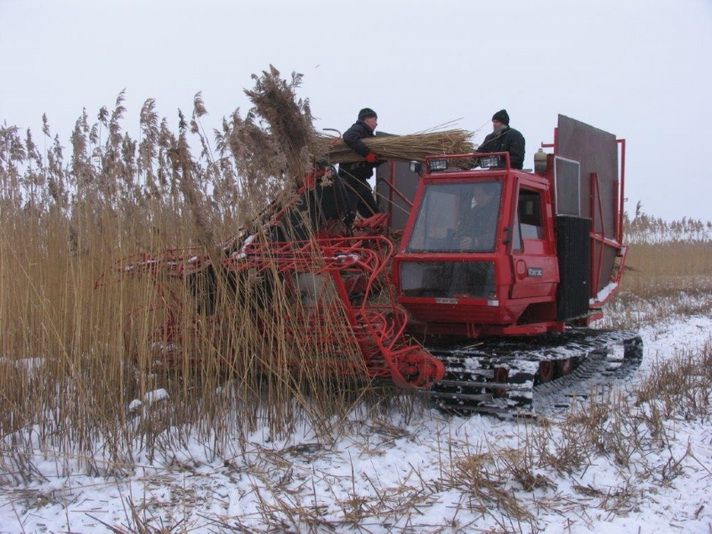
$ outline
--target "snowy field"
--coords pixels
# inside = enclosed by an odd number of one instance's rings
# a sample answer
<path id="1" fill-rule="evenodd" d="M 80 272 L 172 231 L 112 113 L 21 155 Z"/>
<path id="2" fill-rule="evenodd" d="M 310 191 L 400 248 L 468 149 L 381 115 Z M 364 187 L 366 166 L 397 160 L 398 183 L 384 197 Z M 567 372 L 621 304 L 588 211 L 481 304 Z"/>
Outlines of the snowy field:
<path id="1" fill-rule="evenodd" d="M 576 422 L 564 423 L 564 413 L 550 421 L 503 421 L 486 416 L 448 417 L 427 407 L 406 417 L 394 411 L 388 420 L 356 414 L 344 435 L 328 443 L 318 441 L 308 429 L 295 433 L 289 441 L 272 440 L 266 429 L 235 445 L 234 455 L 214 459 L 207 444 L 187 443 L 181 456 L 150 462 L 144 459 L 133 473 L 121 479 L 89 476 L 84 468 L 66 469 L 66 462 L 38 452 L 32 462 L 37 470 L 30 483 L 5 485 L 0 490 L 0 532 L 258 532 L 267 531 L 290 532 L 571 532 L 627 533 L 712 532 L 712 427 L 705 417 L 667 416 L 657 438 L 649 428 L 615 417 L 619 406 L 628 406 L 630 420 L 638 417 L 632 393 L 660 361 L 710 350 L 712 310 L 704 314 L 669 320 L 640 329 L 646 346 L 642 367 L 622 385 L 612 411 L 600 419 L 602 436 L 620 434 L 618 449 L 603 440 L 598 449 L 576 451 Z M 626 450 L 626 441 L 639 444 Z M 568 458 L 579 453 L 586 457 Z"/>

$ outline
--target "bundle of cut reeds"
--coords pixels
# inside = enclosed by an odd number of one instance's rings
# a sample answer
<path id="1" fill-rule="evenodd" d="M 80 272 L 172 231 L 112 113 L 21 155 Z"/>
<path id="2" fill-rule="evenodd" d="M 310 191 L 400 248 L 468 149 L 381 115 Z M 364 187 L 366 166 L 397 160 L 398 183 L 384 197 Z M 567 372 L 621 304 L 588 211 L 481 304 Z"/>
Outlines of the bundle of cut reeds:
<path id="1" fill-rule="evenodd" d="M 444 131 L 396 136 L 379 136 L 362 139 L 368 148 L 382 159 L 390 159 L 410 161 L 422 161 L 428 156 L 443 154 L 458 154 L 474 152 L 474 147 L 470 140 L 472 132 L 460 129 L 453 129 Z M 343 142 L 339 140 L 330 146 L 327 158 L 331 163 L 350 163 L 365 160 Z"/>

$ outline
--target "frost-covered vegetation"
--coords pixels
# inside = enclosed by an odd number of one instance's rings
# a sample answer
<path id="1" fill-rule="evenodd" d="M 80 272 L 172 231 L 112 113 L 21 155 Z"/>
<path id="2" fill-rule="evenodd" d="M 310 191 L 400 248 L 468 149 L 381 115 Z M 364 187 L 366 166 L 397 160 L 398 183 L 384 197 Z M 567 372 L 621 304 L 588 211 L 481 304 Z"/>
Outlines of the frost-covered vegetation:
<path id="1" fill-rule="evenodd" d="M 644 212 L 640 201 L 636 207 L 635 213 L 633 217 L 626 216 L 625 220 L 626 228 L 626 241 L 630 244 L 635 244 L 708 243 L 712 242 L 712 221 L 684 217 L 678 220 L 668 221 L 650 215 Z"/>

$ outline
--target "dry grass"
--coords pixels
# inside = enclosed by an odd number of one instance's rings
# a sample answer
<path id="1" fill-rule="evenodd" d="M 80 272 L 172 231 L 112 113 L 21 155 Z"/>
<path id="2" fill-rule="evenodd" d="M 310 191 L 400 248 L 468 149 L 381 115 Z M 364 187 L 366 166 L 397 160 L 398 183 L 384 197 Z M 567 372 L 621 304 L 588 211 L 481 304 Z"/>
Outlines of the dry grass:
<path id="1" fill-rule="evenodd" d="M 207 275 L 178 279 L 131 276 L 117 268 L 125 257 L 143 251 L 155 254 L 177 245 L 196 245 L 218 265 L 223 252 L 219 244 L 249 221 L 268 219 L 267 201 L 276 196 L 289 197 L 317 150 L 308 104 L 295 99 L 300 76 L 284 82 L 274 68 L 255 77 L 255 88 L 247 92 L 254 105 L 244 120 L 236 111 L 217 134 L 215 156 L 199 120 L 206 112 L 200 93 L 196 95 L 190 120 L 181 113 L 177 135 L 156 116 L 152 99 L 141 109 L 141 140 L 137 142 L 121 131 L 123 93 L 111 111 L 103 107 L 94 125 L 84 113 L 76 123 L 69 157 L 45 124 L 46 152 L 39 149 L 29 133 L 23 138 L 15 127 L 0 127 L 0 377 L 4 409 L 0 421 L 0 436 L 12 443 L 18 431 L 28 432 L 23 442 L 2 448 L 8 473 L 26 472 L 19 477 L 32 477 L 35 472 L 23 454 L 39 447 L 49 450 L 68 466 L 75 457 L 89 470 L 105 474 L 124 474 L 140 458 L 170 457 L 192 437 L 201 437 L 215 456 L 265 421 L 275 436 L 305 424 L 325 437 L 335 432 L 353 404 L 362 401 L 369 391 L 356 341 L 345 325 L 343 310 L 333 292 L 324 291 L 318 314 L 308 319 L 322 324 L 317 336 L 306 322 L 306 310 L 285 289 L 286 279 L 273 267 L 256 276 L 235 277 L 216 269 L 214 282 Z M 334 376 L 324 363 L 332 358 L 353 370 L 352 376 Z M 159 335 L 170 314 L 176 314 L 174 344 Z M 207 301 L 193 296 L 211 292 L 215 283 L 220 290 L 208 314 Z M 166 388 L 169 398 L 152 404 L 146 401 L 157 388 Z M 142 409 L 128 409 L 133 399 L 145 399 Z M 191 155 L 190 140 L 201 148 L 199 156 Z M 156 361 L 173 363 L 165 371 Z"/>
<path id="2" fill-rule="evenodd" d="M 658 239 L 666 236 L 668 231 L 673 231 L 678 237 L 690 234 L 690 229 L 703 231 L 707 226 L 698 221 L 685 220 L 664 223 L 640 214 L 633 222 L 627 223 L 626 232 L 634 242 L 629 247 L 627 266 L 620 293 L 606 308 L 605 325 L 621 328 L 637 329 L 647 325 L 663 322 L 673 317 L 707 314 L 712 304 L 712 241 L 704 239 L 675 240 L 658 244 Z"/>
<path id="3" fill-rule="evenodd" d="M 68 153 L 44 120 L 42 148 L 15 127 L 0 127 L 0 374 L 3 404 L 9 407 L 0 418 L 0 436 L 11 439 L 19 431 L 33 430 L 8 461 L 23 464 L 22 452 L 41 446 L 66 459 L 79 457 L 90 471 L 123 474 L 140 458 L 168 457 L 191 437 L 199 436 L 217 455 L 242 436 L 264 423 L 274 435 L 289 434 L 300 424 L 313 429 L 321 439 L 335 434 L 354 405 L 371 399 L 377 407 L 410 400 L 383 400 L 382 393 L 371 388 L 354 334 L 347 325 L 340 299 L 325 285 L 318 305 L 307 310 L 287 287 L 295 282 L 279 272 L 276 263 L 261 271 L 237 275 L 218 268 L 189 277 L 139 276 L 122 259 L 143 251 L 160 258 L 161 251 L 177 246 L 187 248 L 170 253 L 186 266 L 192 254 L 205 255 L 215 267 L 222 262 L 225 241 L 239 247 L 247 231 L 266 241 L 265 228 L 278 207 L 295 201 L 295 189 L 310 166 L 328 150 L 323 139 L 315 133 L 308 102 L 296 98 L 302 75 L 284 79 L 274 67 L 254 77 L 254 87 L 246 92 L 253 106 L 244 116 L 235 111 L 210 140 L 200 120 L 207 112 L 201 93 L 195 95 L 191 116 L 180 113 L 177 132 L 155 113 L 155 101 L 147 99 L 140 113 L 141 139 L 134 140 L 120 128 L 125 111 L 122 92 L 111 109 L 102 107 L 94 124 L 85 112 L 77 120 Z M 449 149 L 464 140 L 464 132 L 443 133 L 420 136 L 425 151 Z M 414 140 L 406 136 L 390 143 L 413 150 Z M 151 403 L 153 390 L 166 389 L 168 399 Z M 334 365 L 350 372 L 332 373 Z"/>
<path id="4" fill-rule="evenodd" d="M 627 263 L 631 269 L 625 273 L 623 288 L 643 298 L 682 292 L 692 293 L 701 292 L 709 293 L 712 289 L 712 243 L 671 243 L 669 244 L 636 244 L 631 246 Z"/>
<path id="5" fill-rule="evenodd" d="M 639 204 L 633 221 L 626 218 L 625 229 L 626 239 L 630 244 L 627 262 L 628 269 L 624 278 L 623 287 L 626 291 L 644 299 L 669 296 L 681 293 L 692 294 L 709 294 L 712 289 L 712 242 L 709 233 L 712 224 L 685 218 L 678 221 L 666 222 L 649 216 L 642 212 Z"/>
<path id="6" fill-rule="evenodd" d="M 707 420 L 712 414 L 712 390 L 710 386 L 712 382 L 712 342 L 709 342 L 701 354 L 685 353 L 674 359 L 656 362 L 648 378 L 637 390 L 637 404 L 642 405 L 649 405 L 652 412 L 666 419 L 679 418 L 687 420 Z"/>

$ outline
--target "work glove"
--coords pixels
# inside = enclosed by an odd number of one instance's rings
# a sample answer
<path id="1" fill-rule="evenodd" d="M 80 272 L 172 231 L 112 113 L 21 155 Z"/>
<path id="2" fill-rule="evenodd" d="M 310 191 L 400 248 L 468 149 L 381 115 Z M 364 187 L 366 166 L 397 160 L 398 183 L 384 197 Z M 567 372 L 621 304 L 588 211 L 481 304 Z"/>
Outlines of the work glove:
<path id="1" fill-rule="evenodd" d="M 365 155 L 365 160 L 370 163 L 375 164 L 379 163 L 378 155 L 373 152 L 368 152 L 366 156 Z"/>

